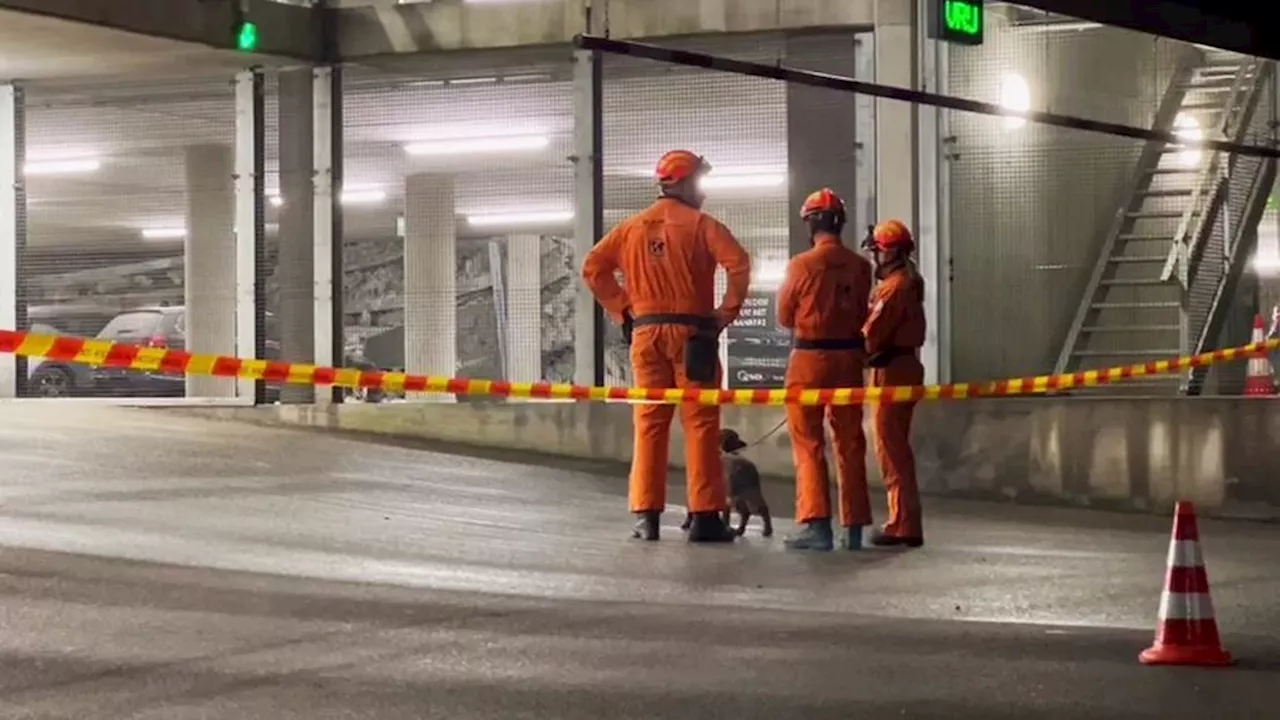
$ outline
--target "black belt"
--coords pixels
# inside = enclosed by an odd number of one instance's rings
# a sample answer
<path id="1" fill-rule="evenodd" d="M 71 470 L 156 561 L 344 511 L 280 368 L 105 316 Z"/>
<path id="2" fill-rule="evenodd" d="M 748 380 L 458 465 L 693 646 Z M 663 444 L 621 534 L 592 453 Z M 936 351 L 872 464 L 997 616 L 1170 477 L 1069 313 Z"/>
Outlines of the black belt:
<path id="1" fill-rule="evenodd" d="M 800 350 L 839 351 L 864 349 L 864 340 L 860 337 L 848 339 L 796 339 L 793 343 L 792 348 Z"/>
<path id="2" fill-rule="evenodd" d="M 718 324 L 714 318 L 688 314 L 651 314 L 633 318 L 633 326 L 638 327 L 662 325 L 678 325 L 692 327 L 703 331 L 715 332 L 719 330 Z"/>
<path id="3" fill-rule="evenodd" d="M 888 366 L 894 360 L 900 357 L 909 356 L 915 357 L 917 348 L 913 348 L 897 346 L 892 346 L 871 354 L 868 360 L 868 365 L 873 368 L 878 369 L 882 369 Z"/>

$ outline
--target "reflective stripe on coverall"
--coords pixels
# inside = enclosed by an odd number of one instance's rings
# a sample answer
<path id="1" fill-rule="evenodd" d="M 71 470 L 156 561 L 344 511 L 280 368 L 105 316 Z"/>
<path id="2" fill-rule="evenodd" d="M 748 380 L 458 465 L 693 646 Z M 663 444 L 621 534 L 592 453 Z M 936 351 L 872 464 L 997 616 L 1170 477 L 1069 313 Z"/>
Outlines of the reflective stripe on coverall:
<path id="1" fill-rule="evenodd" d="M 790 262 L 778 301 L 778 325 L 793 330 L 796 343 L 832 346 L 861 344 L 861 328 L 866 317 L 873 271 L 869 260 L 843 245 L 838 235 L 818 232 L 813 248 L 796 255 Z M 871 524 L 866 475 L 866 442 L 862 425 L 861 405 L 829 406 L 786 405 L 786 413 L 796 469 L 796 523 L 831 518 L 830 483 L 825 451 L 824 414 L 830 426 L 838 476 L 840 524 L 846 528 Z M 858 347 L 839 349 L 793 349 L 786 373 L 786 388 L 863 387 L 864 351 Z"/>
<path id="2" fill-rule="evenodd" d="M 746 297 L 750 275 L 750 257 L 726 227 L 710 216 L 673 198 L 661 198 L 644 211 L 618 225 L 585 257 L 583 278 L 599 302 L 617 323 L 627 310 L 636 320 L 652 315 L 687 315 L 713 319 L 721 329 L 735 320 Z M 719 445 L 720 407 L 682 404 L 680 410 L 685 436 L 689 512 L 722 512 L 728 506 Z M 676 407 L 665 404 L 635 404 L 634 409 L 635 443 L 629 486 L 629 503 L 631 512 L 661 511 L 665 508 L 670 425 Z M 636 386 L 648 388 L 700 388 L 685 376 L 684 345 L 696 328 L 680 324 L 645 325 L 637 322 L 630 348 Z M 729 283 L 720 308 L 716 310 L 714 279 L 717 266 L 725 268 Z M 620 269 L 627 288 L 623 290 L 613 274 Z M 715 388 L 719 386 L 720 369 L 717 364 Z"/>
<path id="3" fill-rule="evenodd" d="M 909 386 L 923 384 L 924 372 L 917 353 L 925 339 L 926 322 L 923 304 L 924 282 L 909 263 L 892 271 L 877 285 L 872 296 L 871 312 L 862 330 L 868 354 L 889 351 L 899 352 L 885 368 L 872 370 L 872 386 Z M 920 500 L 913 451 L 910 444 L 910 432 L 915 403 L 878 403 L 873 411 L 877 458 L 888 494 L 889 518 L 882 531 L 887 535 L 908 538 L 923 538 Z"/>

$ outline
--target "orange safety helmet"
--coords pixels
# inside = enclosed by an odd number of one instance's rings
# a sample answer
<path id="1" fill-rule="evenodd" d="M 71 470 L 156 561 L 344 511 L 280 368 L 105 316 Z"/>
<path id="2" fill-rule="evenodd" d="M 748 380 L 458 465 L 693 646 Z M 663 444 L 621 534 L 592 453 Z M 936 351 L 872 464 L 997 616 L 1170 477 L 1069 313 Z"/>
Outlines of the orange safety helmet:
<path id="1" fill-rule="evenodd" d="M 833 191 L 828 188 L 823 188 L 812 193 L 805 199 L 800 211 L 801 218 L 806 220 L 813 215 L 824 212 L 830 212 L 842 219 L 845 215 L 845 205 L 841 198 Z"/>
<path id="2" fill-rule="evenodd" d="M 690 151 L 684 150 L 673 150 L 663 155 L 659 160 L 655 169 L 655 178 L 659 185 L 666 186 L 675 184 L 698 175 L 705 174 L 711 170 L 711 165 L 702 157 Z"/>
<path id="3" fill-rule="evenodd" d="M 915 247 L 913 236 L 905 224 L 898 220 L 892 219 L 880 223 L 873 228 L 871 234 L 871 240 L 876 250 L 885 251 L 897 248 L 901 248 L 909 252 Z"/>

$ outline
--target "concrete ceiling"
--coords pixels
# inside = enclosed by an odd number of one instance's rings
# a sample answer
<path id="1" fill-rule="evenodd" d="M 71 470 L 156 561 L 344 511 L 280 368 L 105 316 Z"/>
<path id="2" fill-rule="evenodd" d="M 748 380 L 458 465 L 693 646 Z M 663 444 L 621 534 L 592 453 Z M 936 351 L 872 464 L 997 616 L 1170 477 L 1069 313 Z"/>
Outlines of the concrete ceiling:
<path id="1" fill-rule="evenodd" d="M 221 71 L 232 72 L 251 64 L 271 65 L 277 62 L 271 58 L 216 49 L 203 45 L 141 35 L 105 27 L 12 10 L 0 10 L 0 80 L 52 80 L 71 77 L 79 78 L 109 76 L 186 73 L 200 75 Z"/>
<path id="2" fill-rule="evenodd" d="M 385 191 L 385 203 L 348 206 L 345 219 L 348 238 L 393 237 L 404 205 L 404 177 L 422 172 L 452 179 L 462 234 L 467 234 L 465 214 L 573 209 L 572 88 L 562 66 L 549 73 L 522 71 L 492 82 L 460 77 L 446 83 L 372 73 L 356 73 L 345 96 L 347 187 Z M 185 147 L 200 144 L 231 144 L 234 137 L 233 87 L 229 76 L 202 82 L 163 82 L 35 88 L 29 93 L 28 126 L 29 161 L 92 155 L 103 163 L 95 173 L 28 177 L 31 248 L 75 247 L 77 253 L 105 255 L 149 249 L 164 251 L 164 243 L 141 240 L 140 229 L 182 227 L 187 207 Z M 653 196 L 647 172 L 659 155 L 670 147 L 688 147 L 708 155 L 720 171 L 786 172 L 785 90 L 781 85 L 752 79 L 706 74 L 675 79 L 668 77 L 617 78 L 609 83 L 605 99 L 606 206 L 611 220 L 638 208 Z M 739 217 L 744 235 L 786 232 L 786 186 L 713 191 L 713 205 L 726 215 Z M 512 135 L 529 133 L 547 136 L 549 146 L 539 151 L 468 155 L 427 160 L 407 157 L 402 144 L 460 135 Z M 267 186 L 276 189 L 278 111 L 274 99 L 268 102 Z M 269 207 L 267 223 L 277 223 L 279 211 Z M 568 231 L 566 224 L 535 229 Z M 175 251 L 181 241 L 167 241 Z"/>

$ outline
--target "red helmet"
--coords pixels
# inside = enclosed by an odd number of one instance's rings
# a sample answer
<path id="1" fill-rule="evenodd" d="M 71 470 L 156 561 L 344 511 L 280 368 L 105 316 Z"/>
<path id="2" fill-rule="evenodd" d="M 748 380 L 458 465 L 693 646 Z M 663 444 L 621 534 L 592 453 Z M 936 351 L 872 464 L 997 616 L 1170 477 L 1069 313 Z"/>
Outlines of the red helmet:
<path id="1" fill-rule="evenodd" d="M 711 166 L 704 158 L 686 150 L 673 150 L 663 155 L 658 162 L 655 171 L 655 178 L 659 184 L 665 186 L 675 184 L 695 176 L 707 173 L 711 170 Z"/>
<path id="2" fill-rule="evenodd" d="M 911 232 L 904 223 L 894 218 L 880 223 L 873 228 L 871 238 L 875 248 L 881 251 L 886 251 L 896 248 L 902 248 L 908 251 L 914 249 L 915 245 Z"/>
<path id="3" fill-rule="evenodd" d="M 801 219 L 807 219 L 813 215 L 824 212 L 830 212 L 842 217 L 845 213 L 845 205 L 841 198 L 833 191 L 828 188 L 824 188 L 810 194 L 803 203 L 800 212 Z"/>

